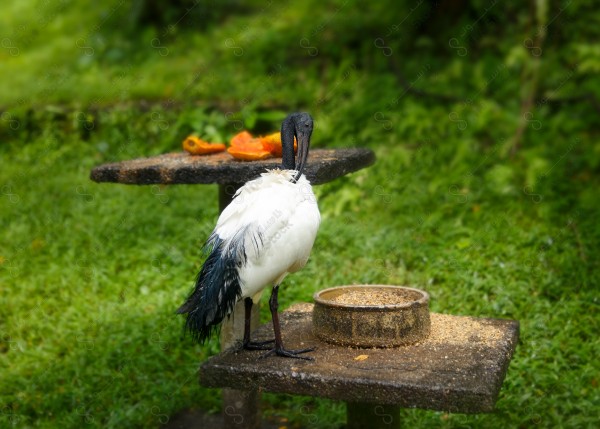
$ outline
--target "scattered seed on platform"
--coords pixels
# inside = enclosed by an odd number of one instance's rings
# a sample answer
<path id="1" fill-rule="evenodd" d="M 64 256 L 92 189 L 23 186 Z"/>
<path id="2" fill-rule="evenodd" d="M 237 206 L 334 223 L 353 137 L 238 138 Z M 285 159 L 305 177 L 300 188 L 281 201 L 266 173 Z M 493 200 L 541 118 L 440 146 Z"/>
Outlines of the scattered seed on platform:
<path id="1" fill-rule="evenodd" d="M 414 292 L 401 289 L 369 288 L 364 288 L 364 290 L 358 289 L 350 290 L 332 298 L 331 300 L 340 304 L 370 306 L 393 305 L 405 304 L 419 299 L 421 295 Z"/>

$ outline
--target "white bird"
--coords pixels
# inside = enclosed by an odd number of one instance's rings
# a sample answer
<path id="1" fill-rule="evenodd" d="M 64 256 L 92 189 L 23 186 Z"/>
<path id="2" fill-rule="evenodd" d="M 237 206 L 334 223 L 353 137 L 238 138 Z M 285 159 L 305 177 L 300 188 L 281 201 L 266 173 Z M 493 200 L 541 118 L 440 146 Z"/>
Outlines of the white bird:
<path id="1" fill-rule="evenodd" d="M 283 345 L 278 315 L 278 289 L 286 275 L 300 270 L 307 263 L 320 223 L 320 214 L 310 183 L 302 173 L 306 164 L 314 121 L 308 113 L 292 113 L 283 121 L 281 130 L 282 146 L 282 169 L 268 170 L 258 178 L 248 182 L 238 190 L 232 201 L 222 212 L 215 228 L 205 244 L 205 250 L 209 255 L 198 275 L 194 289 L 177 313 L 187 313 L 186 327 L 195 339 L 203 343 L 225 317 L 230 315 L 238 301 L 243 299 L 245 303 L 245 326 L 242 348 L 253 350 L 270 350 L 264 356 L 275 354 L 286 357 L 310 359 L 299 355 L 314 349 L 286 350 Z M 268 285 L 273 287 L 269 302 L 275 337 L 273 341 L 255 342 L 250 340 L 250 321 L 252 305 L 258 302 L 263 291 Z M 294 154 L 294 136 L 298 144 L 298 166 Z M 266 345 L 274 342 L 274 347 Z"/>

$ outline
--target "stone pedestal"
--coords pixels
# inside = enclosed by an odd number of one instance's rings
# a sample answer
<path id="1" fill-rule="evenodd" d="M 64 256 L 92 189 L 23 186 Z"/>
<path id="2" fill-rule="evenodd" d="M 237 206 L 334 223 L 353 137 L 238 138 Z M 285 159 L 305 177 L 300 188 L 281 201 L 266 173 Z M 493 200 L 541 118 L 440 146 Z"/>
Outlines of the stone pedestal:
<path id="1" fill-rule="evenodd" d="M 519 326 L 517 321 L 431 314 L 431 332 L 427 339 L 416 344 L 394 348 L 378 349 L 348 348 L 319 341 L 312 333 L 312 304 L 299 304 L 281 314 L 282 334 L 287 348 L 317 347 L 311 354 L 315 361 L 307 361 L 274 357 L 259 359 L 261 352 L 229 350 L 211 358 L 200 367 L 200 382 L 207 387 L 236 388 L 249 390 L 256 389 L 280 393 L 319 396 L 347 402 L 349 423 L 371 421 L 371 426 L 381 420 L 382 427 L 390 427 L 388 421 L 398 422 L 397 408 L 423 408 L 458 413 L 479 413 L 492 412 L 510 361 L 518 340 Z M 258 340 L 273 337 L 271 324 L 267 324 L 260 327 L 252 336 Z"/>

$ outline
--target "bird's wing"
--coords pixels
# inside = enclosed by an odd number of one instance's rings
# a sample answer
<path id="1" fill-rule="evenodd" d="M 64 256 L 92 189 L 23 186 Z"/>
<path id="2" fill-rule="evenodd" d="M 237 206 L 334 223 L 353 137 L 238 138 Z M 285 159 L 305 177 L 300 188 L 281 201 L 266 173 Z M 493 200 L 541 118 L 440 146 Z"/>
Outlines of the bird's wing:
<path id="1" fill-rule="evenodd" d="M 254 247 L 260 248 L 267 241 L 271 240 L 273 235 L 285 227 L 291 216 L 294 207 L 293 192 L 288 192 L 293 185 L 284 183 L 273 182 L 259 179 L 249 182 L 241 188 L 237 195 L 221 214 L 213 233 L 226 242 L 234 239 L 240 239 L 243 235 L 246 240 L 250 239 Z"/>
<path id="2" fill-rule="evenodd" d="M 297 264 L 297 259 L 304 259 L 299 263 L 302 267 L 306 261 L 320 222 L 320 217 L 314 196 L 309 183 L 304 177 L 295 184 L 289 181 L 294 172 L 283 170 L 273 170 L 264 174 L 259 178 L 246 183 L 238 192 L 233 200 L 222 213 L 212 234 L 227 242 L 244 239 L 247 257 L 259 263 L 260 255 L 270 251 L 282 250 L 278 248 L 285 246 L 285 251 L 296 251 L 303 253 L 291 262 Z M 305 236 L 310 245 L 299 243 Z M 293 235 L 294 230 L 298 231 L 299 236 Z M 284 258 L 277 258 L 283 262 Z"/>
<path id="3" fill-rule="evenodd" d="M 247 296 L 253 296 L 265 286 L 279 284 L 287 274 L 298 270 L 306 264 L 314 242 L 320 221 L 318 209 L 315 203 L 306 200 L 298 203 L 292 209 L 274 208 L 269 222 L 265 222 L 261 228 L 262 236 L 257 249 L 249 248 L 246 264 L 240 268 L 240 278 L 243 284 L 242 289 Z"/>

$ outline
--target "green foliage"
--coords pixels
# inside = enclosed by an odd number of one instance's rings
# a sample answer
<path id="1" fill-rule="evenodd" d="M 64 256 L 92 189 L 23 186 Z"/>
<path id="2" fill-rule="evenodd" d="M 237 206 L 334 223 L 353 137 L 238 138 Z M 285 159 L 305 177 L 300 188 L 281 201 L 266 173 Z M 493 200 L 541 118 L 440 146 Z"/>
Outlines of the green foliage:
<path id="1" fill-rule="evenodd" d="M 202 1 L 187 16 L 175 3 L 133 2 L 151 6 L 146 15 L 123 2 L 12 2 L 8 2 L 0 19 L 2 40 L 0 77 L 3 109 L 0 122 L 0 285 L 0 427 L 156 427 L 179 409 L 198 406 L 215 413 L 220 407 L 219 392 L 198 387 L 197 363 L 218 350 L 217 338 L 201 348 L 182 337 L 181 322 L 174 314 L 201 263 L 200 246 L 212 229 L 217 216 L 216 189 L 210 186 L 136 187 L 91 183 L 89 169 L 102 163 L 180 150 L 181 139 L 192 132 L 214 141 L 225 141 L 245 127 L 258 134 L 274 131 L 287 111 L 304 109 L 315 116 L 314 147 L 367 146 L 379 157 L 375 166 L 316 188 L 323 220 L 311 259 L 302 273 L 286 278 L 281 306 L 310 299 L 316 290 L 346 283 L 382 283 L 415 285 L 431 292 L 433 311 L 520 320 L 521 340 L 493 415 L 468 416 L 416 410 L 404 411 L 404 424 L 413 427 L 594 427 L 600 400 L 598 389 L 598 259 L 600 232 L 597 222 L 600 150 L 595 93 L 600 93 L 596 79 L 598 27 L 586 22 L 599 14 L 592 2 L 537 2 L 534 8 L 477 1 L 457 9 L 441 9 L 432 2 L 401 3 L 321 2 L 228 4 L 207 14 Z M 339 427 L 344 418 L 342 405 L 320 399 L 265 395 L 268 417 L 291 427 Z M 265 307 L 260 318 L 270 320 Z"/>

